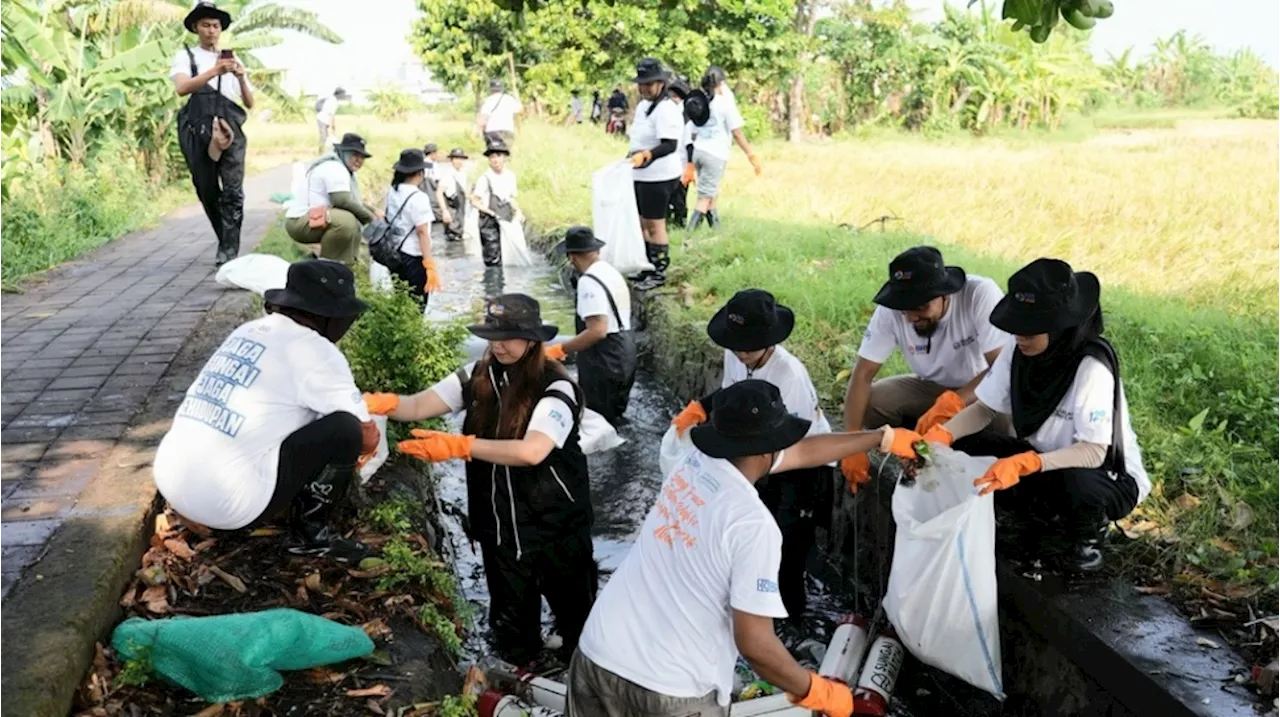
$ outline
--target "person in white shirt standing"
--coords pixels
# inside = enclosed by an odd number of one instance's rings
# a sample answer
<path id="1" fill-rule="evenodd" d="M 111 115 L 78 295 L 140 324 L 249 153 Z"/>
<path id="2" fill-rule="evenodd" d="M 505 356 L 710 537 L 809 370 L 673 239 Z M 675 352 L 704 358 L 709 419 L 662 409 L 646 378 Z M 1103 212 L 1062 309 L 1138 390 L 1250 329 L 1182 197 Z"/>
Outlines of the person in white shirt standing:
<path id="1" fill-rule="evenodd" d="M 415 149 L 407 149 L 401 152 L 398 162 L 393 167 L 393 175 L 384 210 L 395 236 L 401 237 L 399 250 L 401 261 L 396 270 L 397 275 L 409 285 L 410 293 L 422 306 L 426 306 L 428 293 L 439 290 L 441 286 L 439 272 L 432 257 L 430 229 L 434 219 L 430 198 L 421 188 L 428 167 L 423 151 Z"/>
<path id="2" fill-rule="evenodd" d="M 477 133 L 482 135 L 487 144 L 499 141 L 509 145 L 514 141 L 516 130 L 516 117 L 523 112 L 523 107 L 519 99 L 504 90 L 502 82 L 498 80 L 492 80 L 489 85 L 490 94 L 482 103 L 477 115 L 475 127 Z"/>
<path id="3" fill-rule="evenodd" d="M 599 413 L 614 426 L 622 425 L 637 370 L 636 344 L 631 323 L 631 298 L 629 285 L 618 270 L 600 258 L 600 249 L 606 245 L 586 226 L 568 228 L 565 238 L 554 249 L 566 256 L 580 275 L 577 282 L 575 328 L 578 333 L 567 342 L 546 345 L 547 357 L 563 361 L 568 353 L 575 353 L 586 407 Z"/>
<path id="4" fill-rule="evenodd" d="M 437 144 L 433 142 L 427 142 L 422 151 L 426 161 L 426 169 L 420 187 L 428 196 L 434 216 L 433 222 L 439 225 L 439 232 L 442 236 L 444 227 L 452 223 L 452 213 L 445 200 L 444 188 L 445 184 L 452 175 L 451 168 L 444 163 L 444 155 Z M 437 231 L 434 224 L 432 230 Z"/>
<path id="5" fill-rule="evenodd" d="M 857 452 L 879 449 L 899 455 L 915 455 L 910 445 L 921 438 L 912 431 L 897 429 L 807 437 L 811 422 L 790 414 L 776 385 L 750 378 L 718 391 L 711 399 L 710 421 L 689 430 L 692 446 L 666 477 L 630 551 L 599 594 L 573 656 L 568 676 L 567 717 L 722 717 L 728 714 L 735 664 L 740 653 L 762 679 L 788 693 L 797 705 L 835 717 L 850 717 L 854 702 L 849 686 L 809 672 L 799 665 L 775 634 L 772 620 L 788 616 L 777 587 L 783 539 L 775 521 L 759 498 L 753 485 L 770 474 L 820 466 Z"/>
<path id="6" fill-rule="evenodd" d="M 709 99 L 710 118 L 697 128 L 692 161 L 696 174 L 698 199 L 687 228 L 691 231 L 699 226 L 705 216 L 711 229 L 718 228 L 720 221 L 717 206 L 717 201 L 731 149 L 731 141 L 736 143 L 746 155 L 757 175 L 761 174 L 762 167 L 743 131 L 745 122 L 727 85 L 725 70 L 713 65 L 703 77 L 701 83 L 703 91 Z"/>
<path id="7" fill-rule="evenodd" d="M 795 324 L 794 312 L 777 303 L 772 293 L 759 289 L 747 289 L 736 293 L 710 320 L 706 332 L 716 344 L 724 349 L 722 389 L 751 378 L 764 380 L 778 387 L 787 410 L 810 423 L 809 435 L 822 435 L 832 432 L 819 403 L 816 390 L 805 366 L 781 345 L 790 336 Z M 815 541 L 815 527 L 829 524 L 831 490 L 835 476 L 831 466 L 820 466 L 770 475 L 756 484 L 762 500 L 775 518 L 782 533 L 782 565 L 779 582 L 780 592 L 788 613 L 798 621 L 807 605 L 804 578 L 807 560 Z M 710 402 L 706 398 L 692 403 L 672 422 L 682 431 L 705 420 Z"/>
<path id="8" fill-rule="evenodd" d="M 232 50 L 218 50 L 220 35 L 232 22 L 230 15 L 211 2 L 201 1 L 183 19 L 186 29 L 200 38 L 197 47 L 186 47 L 175 55 L 169 74 L 178 94 L 189 98 L 177 117 L 179 143 L 199 199 L 218 240 L 215 261 L 219 266 L 237 256 L 239 252 L 244 200 L 243 186 L 247 143 L 242 127 L 247 118 L 246 110 L 254 106 L 254 96 L 244 66 L 235 59 Z"/>
<path id="9" fill-rule="evenodd" d="M 237 327 L 206 363 L 189 389 L 155 455 L 154 478 L 160 493 L 181 516 L 211 528 L 233 530 L 260 524 L 289 509 L 292 534 L 288 552 L 304 556 L 329 556 L 344 562 L 357 561 L 368 553 L 364 545 L 343 538 L 329 528 L 328 518 L 354 478 L 358 457 L 375 452 L 379 437 L 345 358 L 335 345 L 368 306 L 355 296 L 354 274 L 341 263 L 309 259 L 289 266 L 286 287 L 265 292 L 266 315 Z"/>
<path id="10" fill-rule="evenodd" d="M 336 118 L 340 101 L 348 98 L 346 92 L 341 86 L 334 90 L 332 95 L 322 98 L 317 106 L 316 120 L 319 137 L 319 152 L 324 153 L 328 148 L 330 138 L 337 136 Z"/>
<path id="11" fill-rule="evenodd" d="M 501 222 L 522 221 L 522 216 L 516 198 L 518 192 L 516 174 L 505 165 L 511 153 L 508 147 L 501 139 L 489 143 L 484 153 L 489 163 L 489 168 L 477 181 L 473 189 L 472 200 L 479 214 L 479 230 L 484 264 L 488 267 L 497 267 L 502 265 Z"/>
<path id="12" fill-rule="evenodd" d="M 878 305 L 871 317 L 858 352 L 844 400 L 845 427 L 914 426 L 918 433 L 950 418 L 975 400 L 975 391 L 1009 337 L 990 321 L 991 312 L 1004 294 L 990 278 L 966 274 L 963 268 L 945 265 L 942 254 L 935 247 L 921 246 L 902 251 L 889 265 L 889 279 L 873 299 Z M 854 456 L 840 466 L 852 490 L 869 481 L 869 463 L 865 457 Z M 875 380 L 876 374 L 895 349 L 900 349 L 912 373 Z M 1009 428 L 1006 420 L 997 424 L 997 428 Z"/>
<path id="13" fill-rule="evenodd" d="M 444 234 L 447 241 L 453 242 L 462 241 L 469 193 L 465 165 L 469 157 L 463 148 L 455 147 L 448 152 L 448 165 L 439 165 L 439 180 L 445 206 L 449 211 L 450 221 L 446 222 Z"/>
<path id="14" fill-rule="evenodd" d="M 682 135 L 685 123 L 680 107 L 667 96 L 669 75 L 656 58 L 643 58 L 637 65 L 636 83 L 640 97 L 629 131 L 630 146 L 628 155 L 632 162 L 635 194 L 648 261 L 655 267 L 653 271 L 642 273 L 636 286 L 637 290 L 650 290 L 664 285 L 670 262 L 666 218 L 671 196 L 678 188 L 682 170 L 681 158 L 677 152 L 677 144 Z"/>

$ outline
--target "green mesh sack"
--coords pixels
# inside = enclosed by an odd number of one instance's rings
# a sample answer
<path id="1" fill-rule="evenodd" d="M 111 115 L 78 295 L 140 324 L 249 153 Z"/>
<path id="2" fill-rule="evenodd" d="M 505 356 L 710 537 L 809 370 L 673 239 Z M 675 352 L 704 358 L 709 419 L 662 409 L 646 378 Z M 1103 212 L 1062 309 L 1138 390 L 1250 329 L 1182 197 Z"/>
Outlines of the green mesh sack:
<path id="1" fill-rule="evenodd" d="M 160 620 L 129 619 L 117 626 L 112 636 L 112 647 L 121 658 L 145 661 L 153 672 L 193 692 L 208 702 L 223 702 L 261 697 L 278 689 L 284 682 L 279 670 L 298 670 L 339 662 L 371 653 L 375 645 L 360 628 L 343 625 L 319 616 L 290 609 L 274 609 L 261 612 L 191 618 L 177 617 Z"/>

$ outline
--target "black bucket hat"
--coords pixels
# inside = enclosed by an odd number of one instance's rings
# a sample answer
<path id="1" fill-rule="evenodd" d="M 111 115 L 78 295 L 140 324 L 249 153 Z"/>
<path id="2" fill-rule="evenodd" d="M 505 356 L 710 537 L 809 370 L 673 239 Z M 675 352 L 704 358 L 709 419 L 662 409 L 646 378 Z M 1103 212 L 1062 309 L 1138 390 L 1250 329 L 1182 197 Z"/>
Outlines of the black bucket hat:
<path id="1" fill-rule="evenodd" d="M 333 96 L 339 99 L 348 99 L 349 95 L 345 89 L 341 87 L 337 87 L 334 91 Z"/>
<path id="2" fill-rule="evenodd" d="M 399 159 L 393 166 L 393 171 L 407 175 L 411 175 L 421 171 L 425 171 L 428 165 L 423 151 L 416 149 L 405 149 L 400 154 Z"/>
<path id="3" fill-rule="evenodd" d="M 461 147 L 451 149 L 448 155 L 448 159 L 469 159 L 469 157 L 466 153 Z"/>
<path id="4" fill-rule="evenodd" d="M 607 244 L 603 241 L 599 240 L 590 228 L 583 226 L 573 226 L 566 231 L 565 238 L 555 246 L 555 251 L 560 254 L 584 253 L 598 250 Z"/>
<path id="5" fill-rule="evenodd" d="M 712 318 L 707 327 L 707 333 L 716 344 L 731 351 L 757 351 L 774 346 L 786 340 L 793 330 L 795 321 L 793 312 L 789 308 L 777 304 L 771 292 L 759 289 L 748 289 L 737 292 Z"/>
<path id="6" fill-rule="evenodd" d="M 1075 272 L 1067 262 L 1041 257 L 1014 273 L 1008 280 L 1008 293 L 997 303 L 989 319 L 995 327 L 1010 334 L 1026 336 L 1041 334 L 1051 334 L 1087 322 L 1099 308 L 1100 286 L 1098 278 L 1092 272 Z"/>
<path id="7" fill-rule="evenodd" d="M 893 310 L 904 311 L 917 309 L 935 298 L 957 293 L 966 285 L 966 273 L 961 267 L 945 266 L 941 252 L 934 247 L 922 246 L 906 250 L 893 259 L 889 266 L 890 279 L 882 287 L 874 298 L 874 302 Z"/>
<path id="8" fill-rule="evenodd" d="M 504 90 L 504 86 L 502 81 L 498 79 L 491 79 L 488 84 L 488 89 L 492 92 L 500 92 Z"/>
<path id="9" fill-rule="evenodd" d="M 495 139 L 488 143 L 483 154 L 487 157 L 493 154 L 499 154 L 510 155 L 510 150 L 504 141 L 500 139 Z"/>
<path id="10" fill-rule="evenodd" d="M 637 64 L 636 69 L 636 75 L 632 81 L 639 84 L 668 80 L 668 74 L 658 59 L 650 57 L 642 58 Z"/>
<path id="11" fill-rule="evenodd" d="M 365 140 L 360 136 L 354 133 L 345 133 L 342 137 L 341 141 L 334 146 L 335 151 L 348 151 L 357 153 L 367 158 L 373 155 L 367 151 Z"/>
<path id="12" fill-rule="evenodd" d="M 233 23 L 229 13 L 219 8 L 212 1 L 200 0 L 185 17 L 183 21 L 184 26 L 189 32 L 196 33 L 195 25 L 199 20 L 207 18 L 214 18 L 219 20 L 224 31 Z"/>
<path id="13" fill-rule="evenodd" d="M 690 436 L 693 443 L 703 453 L 714 458 L 727 459 L 772 453 L 786 449 L 805 437 L 811 425 L 810 421 L 796 417 L 788 412 L 777 387 L 770 383 L 759 379 L 747 379 L 720 390 L 713 396 L 709 420 L 691 429 Z"/>
<path id="14" fill-rule="evenodd" d="M 532 341 L 545 342 L 554 338 L 558 332 L 558 326 L 543 324 L 540 314 L 540 304 L 535 298 L 522 294 L 504 294 L 491 299 L 486 306 L 485 319 L 483 324 L 468 326 L 468 330 L 474 335 L 487 340 L 527 339 Z"/>
<path id="15" fill-rule="evenodd" d="M 356 297 L 355 278 L 350 268 L 340 262 L 324 259 L 310 259 L 292 263 L 288 269 L 285 289 L 268 289 L 264 294 L 265 302 L 279 306 L 293 308 L 323 317 L 338 318 L 355 317 L 367 310 L 368 305 Z"/>
<path id="16" fill-rule="evenodd" d="M 700 127 L 705 125 L 710 117 L 710 97 L 701 89 L 692 89 L 684 99 L 683 110 L 686 120 Z"/>
<path id="17" fill-rule="evenodd" d="M 429 156 L 441 150 L 440 149 L 437 143 L 431 142 L 427 142 L 422 151 L 425 156 Z"/>

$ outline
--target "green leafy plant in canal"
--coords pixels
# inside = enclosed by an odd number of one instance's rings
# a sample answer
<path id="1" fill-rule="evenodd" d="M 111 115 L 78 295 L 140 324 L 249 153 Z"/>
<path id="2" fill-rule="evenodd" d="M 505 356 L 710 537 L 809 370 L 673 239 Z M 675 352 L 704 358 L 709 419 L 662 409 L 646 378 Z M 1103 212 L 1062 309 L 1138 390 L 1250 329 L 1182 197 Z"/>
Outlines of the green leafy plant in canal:
<path id="1" fill-rule="evenodd" d="M 448 695 L 441 700 L 434 713 L 438 717 L 476 717 L 477 713 L 476 706 L 476 698 L 471 695 Z"/>
<path id="2" fill-rule="evenodd" d="M 419 621 L 424 628 L 436 635 L 448 652 L 454 656 L 461 655 L 462 641 L 458 633 L 457 625 L 454 620 L 442 613 L 436 604 L 429 602 L 423 605 L 418 616 Z"/>
<path id="3" fill-rule="evenodd" d="M 153 672 L 147 655 L 137 658 L 125 660 L 120 671 L 114 681 L 115 688 L 127 686 L 140 687 L 146 685 L 153 678 Z"/>

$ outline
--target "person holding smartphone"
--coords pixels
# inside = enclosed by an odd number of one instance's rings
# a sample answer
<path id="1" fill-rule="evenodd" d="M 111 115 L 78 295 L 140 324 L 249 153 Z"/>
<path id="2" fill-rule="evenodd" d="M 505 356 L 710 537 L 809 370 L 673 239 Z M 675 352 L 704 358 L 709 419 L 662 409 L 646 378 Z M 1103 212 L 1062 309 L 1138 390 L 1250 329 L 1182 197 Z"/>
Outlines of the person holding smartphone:
<path id="1" fill-rule="evenodd" d="M 199 199 L 218 240 L 216 262 L 218 266 L 238 256 L 244 203 L 243 185 L 247 142 L 242 130 L 249 109 L 254 106 L 254 95 L 244 67 L 235 57 L 232 50 L 218 48 L 220 35 L 232 22 L 230 15 L 212 2 L 201 1 L 185 16 L 184 27 L 199 38 L 195 47 L 186 46 L 174 56 L 169 75 L 179 96 L 188 98 L 178 117 L 179 142 Z"/>

